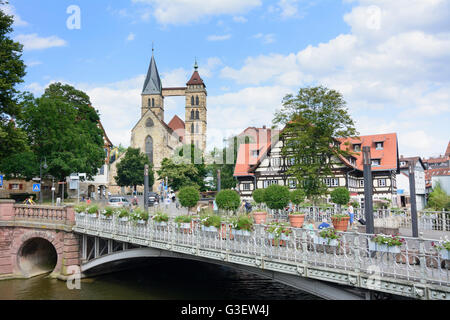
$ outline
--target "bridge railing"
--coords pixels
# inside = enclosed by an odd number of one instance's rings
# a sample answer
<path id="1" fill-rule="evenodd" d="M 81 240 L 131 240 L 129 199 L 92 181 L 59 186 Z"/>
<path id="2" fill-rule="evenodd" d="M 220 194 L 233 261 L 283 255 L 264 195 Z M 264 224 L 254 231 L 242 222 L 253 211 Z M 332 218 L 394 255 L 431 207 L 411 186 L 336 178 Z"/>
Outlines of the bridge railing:
<path id="1" fill-rule="evenodd" d="M 360 272 L 372 275 L 374 279 L 387 277 L 401 279 L 418 283 L 429 283 L 437 285 L 450 286 L 449 264 L 448 251 L 437 251 L 433 245 L 437 240 L 405 237 L 401 246 L 395 246 L 386 248 L 376 245 L 372 242 L 373 235 L 354 232 L 338 233 L 339 239 L 335 240 L 321 238 L 319 231 L 299 228 L 288 228 L 291 232 L 288 237 L 274 237 L 267 231 L 267 225 L 255 225 L 254 230 L 247 235 L 239 234 L 232 230 L 230 225 L 224 223 L 218 231 L 205 231 L 198 220 L 194 220 L 185 230 L 183 226 L 171 221 L 161 225 L 152 221 L 142 224 L 130 221 L 123 222 L 117 218 L 105 219 L 77 214 L 76 219 L 77 230 L 91 231 L 102 237 L 115 237 L 120 236 L 126 239 L 133 239 L 145 245 L 155 242 L 159 243 L 159 247 L 168 250 L 174 245 L 184 246 L 187 254 L 194 254 L 197 250 L 206 249 L 224 256 L 228 253 L 236 253 L 246 257 L 244 262 L 248 264 L 251 260 L 257 264 L 266 259 L 286 263 L 286 266 L 315 266 L 331 269 L 345 270 L 352 274 Z"/>

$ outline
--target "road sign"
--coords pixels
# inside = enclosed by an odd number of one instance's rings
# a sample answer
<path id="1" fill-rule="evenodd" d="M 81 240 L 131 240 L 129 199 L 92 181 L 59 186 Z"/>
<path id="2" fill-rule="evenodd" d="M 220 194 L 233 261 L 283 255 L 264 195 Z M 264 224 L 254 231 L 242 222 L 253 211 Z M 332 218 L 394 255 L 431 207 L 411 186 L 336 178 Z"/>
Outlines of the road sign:
<path id="1" fill-rule="evenodd" d="M 33 184 L 33 192 L 40 192 L 41 186 L 40 184 Z"/>
<path id="2" fill-rule="evenodd" d="M 3 185 L 3 175 L 0 175 L 0 187 L 4 186 Z"/>

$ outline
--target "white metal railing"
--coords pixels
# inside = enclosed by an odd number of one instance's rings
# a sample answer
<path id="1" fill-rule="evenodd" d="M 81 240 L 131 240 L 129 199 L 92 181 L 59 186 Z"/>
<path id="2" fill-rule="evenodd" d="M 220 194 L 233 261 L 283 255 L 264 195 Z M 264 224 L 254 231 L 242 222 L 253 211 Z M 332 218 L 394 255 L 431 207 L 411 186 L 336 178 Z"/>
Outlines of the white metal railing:
<path id="1" fill-rule="evenodd" d="M 274 241 L 266 230 L 267 225 L 255 225 L 249 236 L 232 234 L 231 225 L 223 224 L 217 232 L 203 231 L 198 220 L 194 220 L 187 229 L 181 229 L 177 223 L 170 221 L 164 225 L 158 225 L 152 221 L 142 224 L 130 221 L 124 222 L 115 217 L 108 219 L 94 217 L 77 213 L 75 228 L 90 231 L 133 238 L 187 246 L 193 250 L 206 249 L 222 253 L 229 252 L 241 254 L 256 258 L 263 257 L 288 263 L 330 268 L 370 274 L 374 272 L 380 277 L 396 278 L 416 282 L 425 282 L 442 286 L 450 286 L 449 261 L 444 259 L 440 252 L 432 248 L 435 240 L 429 239 L 404 237 L 405 241 L 397 252 L 373 251 L 369 246 L 372 235 L 353 232 L 340 233 L 340 238 L 337 243 L 323 244 L 319 243 L 320 238 L 319 231 L 299 228 L 290 228 L 292 232 L 287 239 L 283 238 Z"/>

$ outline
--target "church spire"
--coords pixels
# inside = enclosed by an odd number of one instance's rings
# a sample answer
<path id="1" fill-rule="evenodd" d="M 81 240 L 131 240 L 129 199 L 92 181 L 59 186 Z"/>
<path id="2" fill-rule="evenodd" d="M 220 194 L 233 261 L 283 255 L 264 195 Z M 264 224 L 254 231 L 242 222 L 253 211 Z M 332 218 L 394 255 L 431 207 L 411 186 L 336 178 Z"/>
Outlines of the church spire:
<path id="1" fill-rule="evenodd" d="M 142 94 L 160 94 L 162 93 L 162 89 L 161 80 L 157 69 L 156 64 L 154 57 L 154 52 L 153 43 L 152 45 L 152 56 L 150 64 L 144 84 Z"/>

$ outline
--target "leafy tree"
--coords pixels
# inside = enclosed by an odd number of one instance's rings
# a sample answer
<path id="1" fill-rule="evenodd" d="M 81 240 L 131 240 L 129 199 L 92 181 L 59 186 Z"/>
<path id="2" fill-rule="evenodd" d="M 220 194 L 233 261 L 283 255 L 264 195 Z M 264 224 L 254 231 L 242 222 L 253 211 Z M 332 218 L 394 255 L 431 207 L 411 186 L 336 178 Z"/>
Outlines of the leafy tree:
<path id="1" fill-rule="evenodd" d="M 31 150 L 36 155 L 36 167 L 45 159 L 48 166 L 47 173 L 60 180 L 75 172 L 85 173 L 89 179 L 96 175 L 100 167 L 104 164 L 105 156 L 103 136 L 103 131 L 98 127 L 99 116 L 96 110 L 92 108 L 88 97 L 84 92 L 80 91 L 69 85 L 64 85 L 60 83 L 54 83 L 49 86 L 41 97 L 36 99 L 30 94 L 24 96 L 22 100 L 23 112 L 23 118 L 17 121 L 19 126 L 27 133 Z"/>
<path id="2" fill-rule="evenodd" d="M 23 45 L 12 40 L 9 35 L 13 30 L 13 17 L 6 14 L 0 9 L 0 159 L 15 153 L 29 150 L 26 137 L 23 131 L 15 125 L 15 119 L 21 116 L 21 108 L 18 102 L 18 91 L 15 86 L 22 82 L 25 75 L 25 64 L 21 59 L 22 55 Z M 0 1 L 0 5 L 6 2 Z"/>
<path id="3" fill-rule="evenodd" d="M 200 149 L 196 148 L 194 144 L 184 145 L 175 150 L 174 156 L 172 160 L 177 165 L 181 168 L 183 164 L 188 166 L 184 168 L 190 168 L 194 167 L 196 170 L 184 177 L 190 180 L 183 185 L 197 185 L 201 191 L 206 191 L 205 179 L 208 173 L 202 151 Z"/>
<path id="4" fill-rule="evenodd" d="M 165 180 L 167 178 L 168 183 L 173 190 L 176 191 L 180 190 L 183 186 L 196 186 L 196 182 L 198 177 L 198 170 L 193 164 L 187 163 L 175 163 L 172 159 L 164 158 L 161 164 L 161 169 L 157 171 L 159 179 Z"/>
<path id="5" fill-rule="evenodd" d="M 154 183 L 154 177 L 152 167 L 148 158 L 144 153 L 140 152 L 140 148 L 133 148 L 129 147 L 126 152 L 124 157 L 117 165 L 117 174 L 114 178 L 118 186 L 132 186 L 136 192 L 137 185 L 144 185 L 144 169 L 146 164 L 149 165 L 149 186 L 152 186 Z"/>
<path id="6" fill-rule="evenodd" d="M 347 111 L 346 103 L 339 92 L 320 86 L 319 87 L 301 88 L 296 96 L 289 94 L 284 97 L 282 109 L 275 114 L 274 123 L 285 127 L 280 136 L 284 142 L 282 153 L 291 163 L 287 171 L 288 175 L 295 176 L 309 198 L 316 198 L 327 193 L 327 187 L 324 181 L 325 177 L 333 176 L 333 166 L 340 155 L 346 157 L 352 154 L 347 147 L 341 150 L 338 139 L 356 136 L 358 134 L 355 128 L 354 123 Z"/>
<path id="7" fill-rule="evenodd" d="M 264 202 L 264 197 L 265 189 L 257 189 L 253 191 L 252 196 L 254 201 L 259 205 Z"/>
<path id="8" fill-rule="evenodd" d="M 188 213 L 190 209 L 190 208 L 194 207 L 198 202 L 200 200 L 200 196 L 199 191 L 196 187 L 192 186 L 187 186 L 189 187 L 184 187 L 180 189 L 178 196 L 181 205 L 184 207 L 188 208 Z"/>
<path id="9" fill-rule="evenodd" d="M 217 204 L 218 208 L 225 210 L 232 210 L 234 211 L 238 209 L 240 205 L 240 197 L 239 195 L 236 191 L 229 189 L 225 190 L 221 190 L 216 196 L 215 200 Z"/>
<path id="10" fill-rule="evenodd" d="M 445 209 L 446 211 L 450 210 L 450 196 L 446 194 L 446 193 L 442 188 L 439 182 L 438 182 L 431 193 L 429 194 L 428 203 L 428 207 L 436 210 L 440 210 Z"/>
<path id="11" fill-rule="evenodd" d="M 297 189 L 290 192 L 290 199 L 293 204 L 298 205 L 304 201 L 306 196 L 304 190 L 300 189 Z"/>
<path id="12" fill-rule="evenodd" d="M 339 206 L 348 204 L 350 200 L 350 194 L 347 188 L 343 187 L 338 187 L 333 190 L 330 195 L 331 199 L 332 202 L 339 205 Z"/>
<path id="13" fill-rule="evenodd" d="M 272 209 L 283 209 L 288 205 L 290 198 L 290 193 L 288 187 L 279 185 L 277 184 L 273 184 L 266 188 L 264 194 L 264 201 L 269 208 Z"/>

